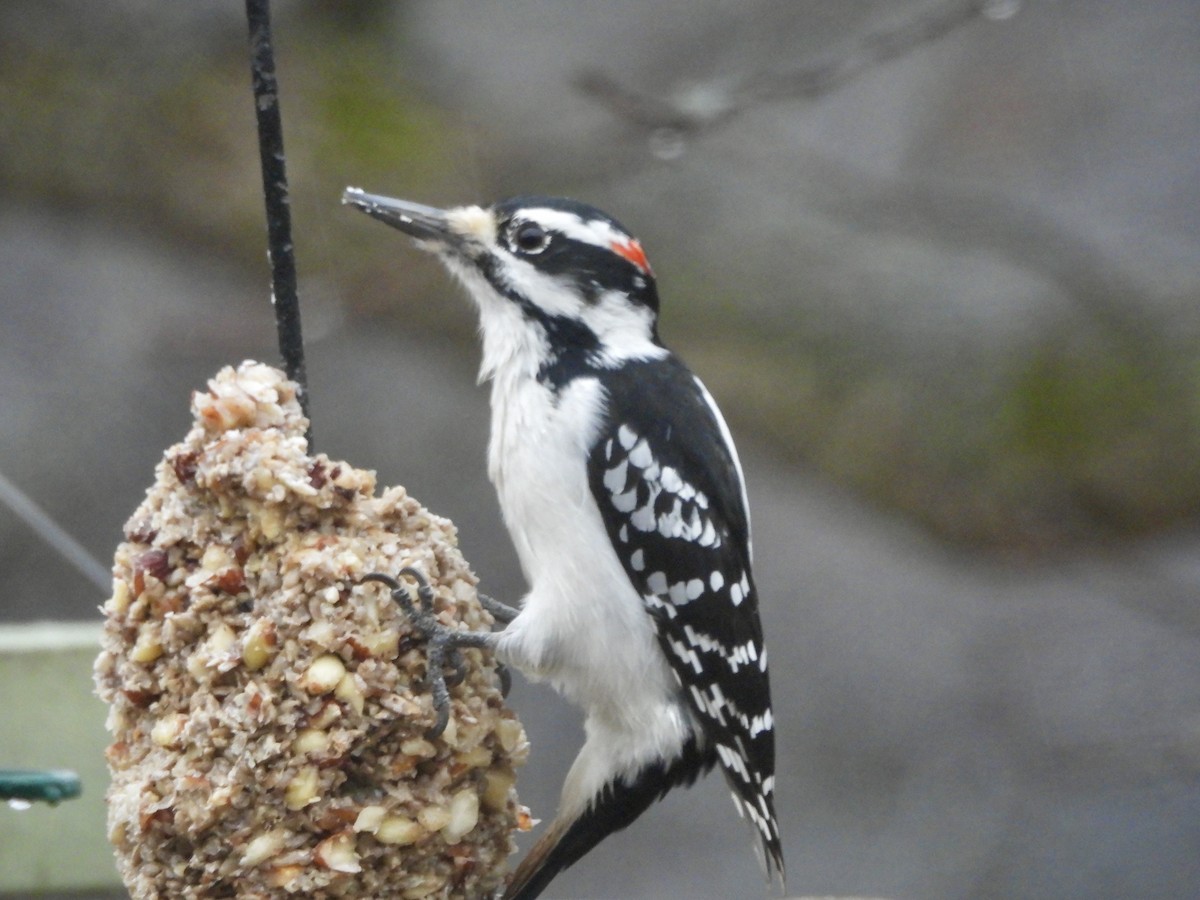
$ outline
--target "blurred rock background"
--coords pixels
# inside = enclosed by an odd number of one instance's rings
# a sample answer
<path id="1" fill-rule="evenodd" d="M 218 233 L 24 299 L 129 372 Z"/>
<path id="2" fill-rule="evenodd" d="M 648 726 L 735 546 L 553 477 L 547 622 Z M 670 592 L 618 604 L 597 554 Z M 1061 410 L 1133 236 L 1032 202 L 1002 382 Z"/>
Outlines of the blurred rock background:
<path id="1" fill-rule="evenodd" d="M 346 184 L 436 204 L 486 201 L 517 192 L 572 194 L 609 210 L 643 238 L 660 280 L 666 338 L 703 376 L 731 419 L 748 469 L 781 735 L 780 788 L 793 894 L 873 894 L 898 898 L 1178 897 L 1200 895 L 1200 364 L 1200 18 L 1190 0 L 843 0 L 661 0 L 657 3 L 291 1 L 276 4 L 277 41 L 317 447 L 377 470 L 459 524 L 464 550 L 494 595 L 515 598 L 522 584 L 483 472 L 487 397 L 474 385 L 473 315 L 440 271 L 390 232 L 337 204 Z M 162 451 L 187 428 L 187 395 L 226 362 L 276 358 L 241 4 L 5 0 L 0 26 L 0 469 L 106 562 Z M 759 897 L 755 866 L 718 779 L 670 798 L 557 882 L 553 897 Z M 93 618 L 101 596 L 5 509 L 0 514 L 3 619 Z M 513 698 L 536 743 L 521 795 L 546 820 L 580 736 L 577 716 L 542 689 L 520 684 Z"/>

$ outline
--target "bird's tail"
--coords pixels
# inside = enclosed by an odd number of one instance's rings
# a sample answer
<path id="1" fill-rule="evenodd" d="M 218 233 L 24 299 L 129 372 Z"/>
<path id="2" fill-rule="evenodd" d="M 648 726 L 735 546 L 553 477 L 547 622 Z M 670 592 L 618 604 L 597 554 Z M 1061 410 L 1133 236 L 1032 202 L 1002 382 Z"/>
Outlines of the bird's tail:
<path id="1" fill-rule="evenodd" d="M 662 798 L 671 788 L 692 783 L 715 763 L 715 755 L 689 741 L 680 757 L 669 764 L 657 762 L 645 767 L 628 783 L 622 779 L 608 783 L 576 819 L 556 819 L 523 859 L 512 876 L 502 900 L 534 900 L 557 875 L 580 859 L 607 836 L 628 826 L 654 802 Z"/>
<path id="2" fill-rule="evenodd" d="M 596 837 L 587 847 L 573 848 L 570 842 L 564 845 L 563 840 L 570 829 L 568 823 L 556 820 L 526 855 L 514 873 L 503 896 L 503 900 L 530 900 L 539 896 L 554 877 L 586 853 L 602 837 Z"/>
<path id="3" fill-rule="evenodd" d="M 745 770 L 727 766 L 723 766 L 734 804 L 740 817 L 747 822 L 754 839 L 754 850 L 769 886 L 782 894 L 786 894 L 786 873 L 780 832 L 774 806 L 773 775 L 767 778 L 753 777 L 748 781 L 742 774 Z"/>

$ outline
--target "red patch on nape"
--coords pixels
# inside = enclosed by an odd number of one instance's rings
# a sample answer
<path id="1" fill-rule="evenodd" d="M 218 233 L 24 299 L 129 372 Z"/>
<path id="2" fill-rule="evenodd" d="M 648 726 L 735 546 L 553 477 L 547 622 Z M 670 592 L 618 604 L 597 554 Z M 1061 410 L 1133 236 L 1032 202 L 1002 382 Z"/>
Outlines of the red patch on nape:
<path id="1" fill-rule="evenodd" d="M 614 241 L 609 245 L 613 251 L 630 262 L 642 272 L 648 275 L 652 274 L 650 265 L 641 244 L 635 239 L 622 240 L 624 241 Z"/>

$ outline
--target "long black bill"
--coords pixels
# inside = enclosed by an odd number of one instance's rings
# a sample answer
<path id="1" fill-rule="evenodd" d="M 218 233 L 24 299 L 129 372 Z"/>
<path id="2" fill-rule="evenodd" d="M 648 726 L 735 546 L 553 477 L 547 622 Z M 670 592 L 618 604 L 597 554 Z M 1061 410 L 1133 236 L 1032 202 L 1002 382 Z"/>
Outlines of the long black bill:
<path id="1" fill-rule="evenodd" d="M 352 206 L 373 217 L 419 240 L 454 244 L 458 242 L 458 236 L 450 227 L 444 210 L 407 201 L 367 193 L 357 188 L 348 188 L 343 193 L 342 202 Z"/>

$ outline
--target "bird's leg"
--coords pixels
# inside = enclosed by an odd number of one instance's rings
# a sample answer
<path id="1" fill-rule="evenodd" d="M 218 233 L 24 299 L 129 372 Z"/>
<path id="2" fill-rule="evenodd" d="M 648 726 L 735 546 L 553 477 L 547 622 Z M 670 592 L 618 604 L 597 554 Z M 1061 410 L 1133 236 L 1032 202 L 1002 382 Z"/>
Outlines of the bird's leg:
<path id="1" fill-rule="evenodd" d="M 414 602 L 411 594 L 398 579 L 383 573 L 371 573 L 363 577 L 362 581 L 376 581 L 388 587 L 392 598 L 398 603 L 418 633 L 427 642 L 427 677 L 437 718 L 427 735 L 431 740 L 440 736 L 448 724 L 450 712 L 449 686 L 461 682 L 466 675 L 466 667 L 459 649 L 465 647 L 494 649 L 497 635 L 490 632 L 462 631 L 446 627 L 439 622 L 434 611 L 434 594 L 431 586 L 421 571 L 411 566 L 401 569 L 399 574 L 413 579 L 417 584 L 418 602 Z M 501 682 L 502 692 L 506 696 L 511 685 L 511 678 L 505 667 L 498 665 L 498 674 Z M 511 613 L 509 621 L 516 611 L 487 597 L 488 603 L 482 604 L 494 615 L 501 618 L 488 604 Z M 453 669 L 449 679 L 444 671 L 447 666 Z"/>
<path id="2" fill-rule="evenodd" d="M 520 610 L 496 600 L 488 595 L 478 593 L 477 596 L 483 608 L 487 611 L 498 621 L 506 625 L 516 618 Z M 496 669 L 501 685 L 502 696 L 507 698 L 512 686 L 512 678 L 508 667 L 501 663 L 497 662 Z"/>
<path id="3" fill-rule="evenodd" d="M 510 623 L 519 614 L 520 610 L 496 600 L 488 595 L 478 593 L 477 595 L 480 602 L 484 609 L 490 613 L 496 620 L 506 624 Z"/>

